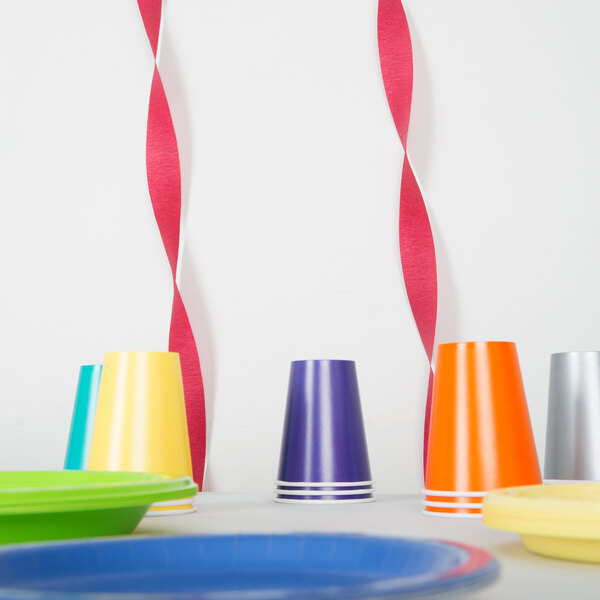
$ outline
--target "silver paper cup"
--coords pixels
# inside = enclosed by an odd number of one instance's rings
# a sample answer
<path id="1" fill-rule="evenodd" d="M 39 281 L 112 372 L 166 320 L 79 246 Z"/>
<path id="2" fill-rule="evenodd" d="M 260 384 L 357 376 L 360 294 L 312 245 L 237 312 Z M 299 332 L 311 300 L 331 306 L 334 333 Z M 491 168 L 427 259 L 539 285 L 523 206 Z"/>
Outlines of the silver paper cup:
<path id="1" fill-rule="evenodd" d="M 545 479 L 564 480 L 600 480 L 600 352 L 565 352 L 551 355 L 544 475 Z"/>

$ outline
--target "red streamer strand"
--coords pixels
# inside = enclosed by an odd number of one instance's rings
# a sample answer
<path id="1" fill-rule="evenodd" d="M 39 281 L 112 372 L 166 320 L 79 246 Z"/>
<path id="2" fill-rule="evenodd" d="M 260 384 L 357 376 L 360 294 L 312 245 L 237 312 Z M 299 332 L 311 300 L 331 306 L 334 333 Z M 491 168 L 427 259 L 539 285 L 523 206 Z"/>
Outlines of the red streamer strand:
<path id="1" fill-rule="evenodd" d="M 194 479 L 201 491 L 203 483 L 206 452 L 206 423 L 204 389 L 196 342 L 176 280 L 180 235 L 181 205 L 181 185 L 179 155 L 175 132 L 167 99 L 156 61 L 161 20 L 162 0 L 138 0 L 138 5 L 154 57 L 155 65 L 150 94 L 147 126 L 146 157 L 147 177 L 150 198 L 158 227 L 168 259 L 172 274 L 174 292 L 169 335 L 169 351 L 180 353 L 186 409 L 186 413 Z"/>
<path id="2" fill-rule="evenodd" d="M 404 282 L 412 313 L 429 362 L 429 375 L 425 414 L 423 457 L 423 467 L 426 472 L 433 382 L 432 364 L 437 314 L 437 274 L 434 241 L 428 216 L 421 192 L 408 158 L 407 141 L 412 98 L 413 76 L 413 59 L 410 32 L 401 0 L 380 0 L 378 12 L 378 39 L 380 62 L 384 86 L 388 102 L 399 137 L 405 152 L 401 179 L 399 222 L 399 242 Z"/>

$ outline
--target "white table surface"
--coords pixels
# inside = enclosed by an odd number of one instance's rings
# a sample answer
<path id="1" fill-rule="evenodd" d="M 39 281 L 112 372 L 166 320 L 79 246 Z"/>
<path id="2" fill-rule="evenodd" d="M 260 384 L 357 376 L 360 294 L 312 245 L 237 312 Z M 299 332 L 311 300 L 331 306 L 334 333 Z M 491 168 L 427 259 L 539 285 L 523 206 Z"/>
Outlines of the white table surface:
<path id="1" fill-rule="evenodd" d="M 600 565 L 570 562 L 547 558 L 530 553 L 521 545 L 519 535 L 489 529 L 476 519 L 446 519 L 421 515 L 421 497 L 416 495 L 378 495 L 376 502 L 361 504 L 315 505 L 276 504 L 270 495 L 203 493 L 196 498 L 197 511 L 193 514 L 144 518 L 136 530 L 135 535 L 158 535 L 242 533 L 341 532 L 353 532 L 394 536 L 448 540 L 479 546 L 493 553 L 500 563 L 501 573 L 495 584 L 468 596 L 470 600 L 554 599 L 573 600 L 600 599 Z"/>

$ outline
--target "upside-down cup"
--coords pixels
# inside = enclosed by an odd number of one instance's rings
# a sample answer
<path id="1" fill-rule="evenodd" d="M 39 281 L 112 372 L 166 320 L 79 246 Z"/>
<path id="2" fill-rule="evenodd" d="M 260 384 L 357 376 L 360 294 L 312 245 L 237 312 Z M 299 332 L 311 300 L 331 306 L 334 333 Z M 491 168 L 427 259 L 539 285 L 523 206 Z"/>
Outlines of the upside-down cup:
<path id="1" fill-rule="evenodd" d="M 564 352 L 551 355 L 548 405 L 547 412 L 546 445 L 544 469 L 544 477 L 548 480 L 600 480 L 600 352 Z"/>
<path id="2" fill-rule="evenodd" d="M 102 365 L 83 365 L 80 369 L 73 412 L 64 465 L 64 470 L 86 470 L 93 429 L 99 388 L 102 369 Z"/>
<path id="3" fill-rule="evenodd" d="M 116 352 L 106 354 L 101 379 L 95 420 L 87 469 L 92 470 L 146 472 L 193 476 L 179 354 L 171 352 Z M 148 515 L 176 514 L 194 511 L 193 499 L 156 503 L 150 508 Z"/>
<path id="4" fill-rule="evenodd" d="M 356 371 L 355 362 L 346 360 L 303 360 L 292 362 L 291 367 L 275 500 L 284 503 L 356 503 L 374 501 L 373 488 Z"/>
<path id="5" fill-rule="evenodd" d="M 498 488 L 542 483 L 541 476 L 515 344 L 511 342 L 462 342 L 438 345 L 437 353 L 425 485 L 424 513 L 436 516 L 474 518 L 481 517 L 483 499 L 489 491 Z"/>

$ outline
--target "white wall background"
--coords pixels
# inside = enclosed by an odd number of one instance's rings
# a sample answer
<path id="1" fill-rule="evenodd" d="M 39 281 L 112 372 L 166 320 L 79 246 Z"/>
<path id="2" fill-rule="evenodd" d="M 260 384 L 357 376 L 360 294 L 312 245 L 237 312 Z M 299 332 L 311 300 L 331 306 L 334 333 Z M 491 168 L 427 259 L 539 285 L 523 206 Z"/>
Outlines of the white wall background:
<path id="1" fill-rule="evenodd" d="M 420 487 L 422 427 L 427 365 L 405 296 L 398 253 L 397 218 L 402 151 L 388 109 L 380 77 L 376 33 L 377 0 L 167 0 L 160 64 L 180 144 L 185 208 L 182 289 L 198 343 L 206 386 L 209 429 L 207 488 L 212 491 L 270 490 L 276 473 L 290 359 L 347 358 L 357 361 L 373 473 L 380 491 L 415 491 Z M 543 460 L 549 353 L 600 348 L 599 292 L 600 92 L 600 4 L 592 0 L 508 0 L 500 4 L 475 0 L 405 0 L 414 45 L 415 83 L 409 150 L 434 226 L 440 285 L 438 343 L 476 338 L 517 341 L 538 449 Z M 145 131 L 152 58 L 135 0 L 2 1 L 0 13 L 0 469 L 61 469 L 80 364 L 99 363 L 107 350 L 166 350 L 171 294 L 168 268 L 148 198 L 145 169 Z"/>

